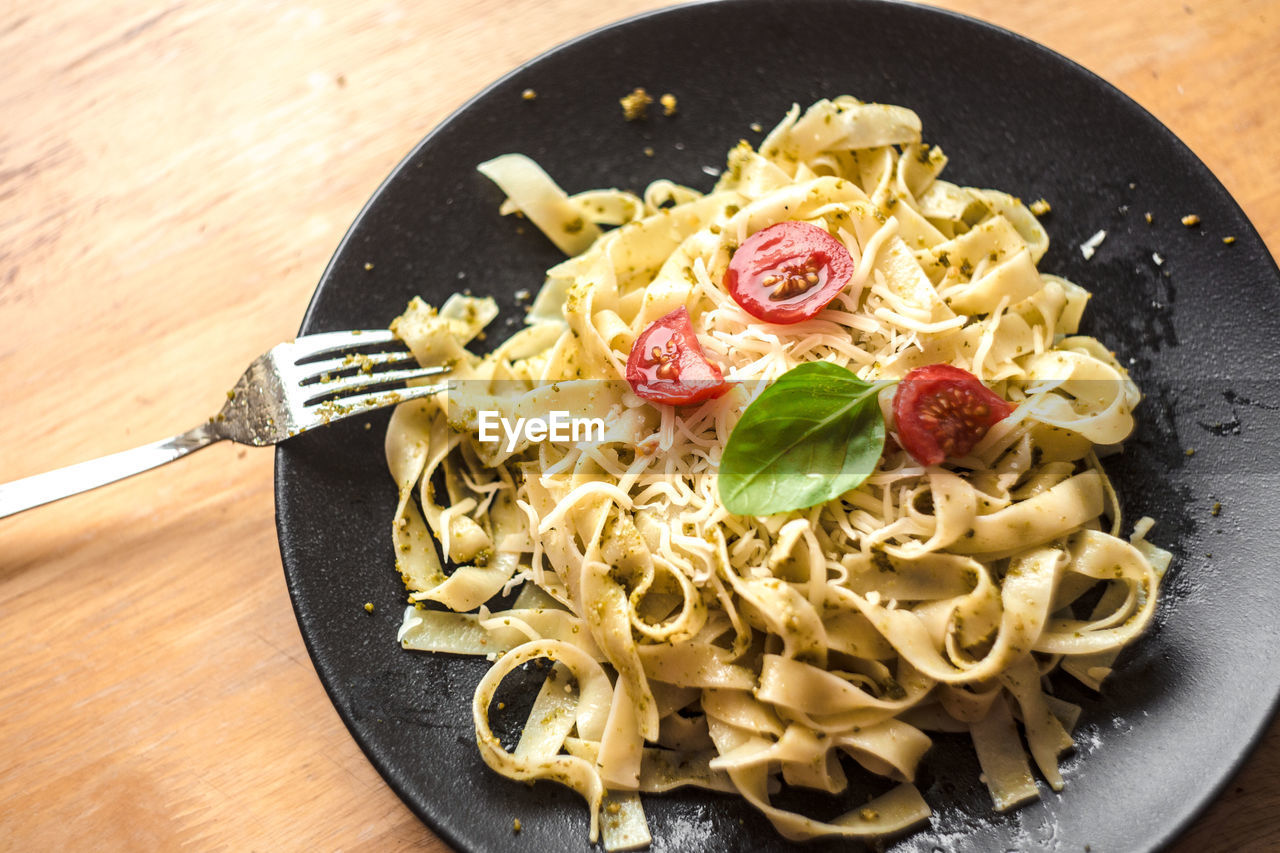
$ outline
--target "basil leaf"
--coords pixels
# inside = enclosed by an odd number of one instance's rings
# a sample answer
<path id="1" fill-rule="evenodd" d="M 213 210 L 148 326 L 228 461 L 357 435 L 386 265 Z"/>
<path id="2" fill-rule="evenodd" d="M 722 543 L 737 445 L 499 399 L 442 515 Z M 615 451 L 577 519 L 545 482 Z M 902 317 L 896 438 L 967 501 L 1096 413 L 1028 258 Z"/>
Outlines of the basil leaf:
<path id="1" fill-rule="evenodd" d="M 875 467 L 884 449 L 885 425 L 876 394 L 890 382 L 865 383 L 846 368 L 826 362 L 811 362 L 796 367 L 784 374 L 748 406 L 730 436 L 720 462 L 718 486 L 722 504 L 734 514 L 760 516 L 810 507 L 838 496 L 862 483 Z"/>

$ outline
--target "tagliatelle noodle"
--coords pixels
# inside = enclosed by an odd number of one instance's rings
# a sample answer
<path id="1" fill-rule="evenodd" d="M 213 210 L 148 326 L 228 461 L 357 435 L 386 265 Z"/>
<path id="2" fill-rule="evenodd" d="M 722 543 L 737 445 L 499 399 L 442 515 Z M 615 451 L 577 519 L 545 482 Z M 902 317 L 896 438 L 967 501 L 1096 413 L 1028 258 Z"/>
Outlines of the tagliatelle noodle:
<path id="1" fill-rule="evenodd" d="M 1146 541 L 1147 518 L 1121 540 L 1117 501 L 1093 448 L 1120 444 L 1132 430 L 1139 392 L 1105 346 L 1077 332 L 1089 292 L 1035 267 L 1049 245 L 1046 231 L 1019 200 L 998 191 L 958 186 L 939 179 L 947 158 L 922 142 L 920 121 L 910 110 L 841 97 L 790 112 L 756 149 L 740 142 L 710 194 L 661 180 L 638 196 L 614 189 L 567 195 L 533 161 L 512 153 L 479 167 L 509 195 L 502 212 L 524 214 L 572 257 L 549 271 L 523 329 L 484 357 L 467 348 L 497 312 L 492 299 L 454 295 L 438 311 L 416 299 L 392 326 L 424 365 L 449 365 L 454 390 L 397 407 L 385 440 L 389 469 L 400 491 L 392 538 L 411 602 L 398 638 L 407 649 L 485 655 L 496 662 L 477 688 L 472 708 L 481 755 L 491 768 L 513 779 L 559 781 L 588 801 L 591 838 L 616 851 L 650 843 L 639 794 L 690 785 L 742 795 L 788 839 L 883 836 L 910 827 L 931 813 L 912 783 L 933 731 L 969 732 L 996 809 L 1038 796 L 1033 764 L 1052 789 L 1064 785 L 1058 766 L 1080 708 L 1047 693 L 1043 676 L 1057 666 L 1096 689 L 1118 653 L 1150 623 L 1169 554 Z M 944 362 L 970 371 L 1017 407 L 964 458 L 930 468 L 891 448 L 861 487 L 816 507 L 761 518 L 734 516 L 720 504 L 715 472 L 734 423 L 766 381 L 815 359 L 845 366 L 864 379 L 897 379 L 918 366 Z M 821 314 L 784 327 L 746 315 L 722 285 L 730 255 L 751 233 L 788 219 L 820 226 L 846 246 L 856 266 L 852 281 Z M 653 321 L 683 306 L 705 351 L 734 385 L 720 398 L 677 409 L 653 405 L 633 395 L 623 376 L 631 344 Z M 779 781 L 838 794 L 850 784 L 839 756 L 897 785 L 867 805 L 828 821 L 772 806 Z M 538 658 L 554 661 L 515 751 L 506 751 L 489 726 L 490 703 L 505 674 Z M 517 421 L 556 411 L 604 421 L 602 441 L 479 441 L 479 412 Z M 496 595 L 520 588 L 514 604 L 490 611 Z M 891 388 L 880 401 L 892 430 Z M 459 568 L 446 573 L 437 547 Z"/>

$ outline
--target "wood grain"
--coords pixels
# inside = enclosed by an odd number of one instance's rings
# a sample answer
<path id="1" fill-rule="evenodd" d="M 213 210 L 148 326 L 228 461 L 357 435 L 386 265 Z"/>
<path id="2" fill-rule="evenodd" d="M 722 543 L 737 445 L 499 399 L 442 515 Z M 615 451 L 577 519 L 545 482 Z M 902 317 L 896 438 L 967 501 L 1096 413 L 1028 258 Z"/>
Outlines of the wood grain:
<path id="1" fill-rule="evenodd" d="M 327 259 L 364 201 L 414 142 L 479 88 L 548 47 L 608 21 L 666 3 L 643 0 L 599 4 L 585 0 L 480 0 L 149 3 L 138 0 L 8 0 L 0 15 L 0 482 L 177 433 L 205 418 L 246 363 L 270 344 L 292 336 Z M 271 453 L 218 445 L 176 465 L 0 523 L 0 849 L 445 849 L 396 798 L 361 755 L 325 697 L 304 650 L 287 597 L 273 527 Z M 1072 3 L 947 0 L 940 5 L 994 22 L 1063 52 L 1132 95 L 1191 146 L 1235 195 L 1274 252 L 1280 247 L 1280 93 L 1280 4 L 1272 0 L 1076 0 Z M 1179 853 L 1280 847 L 1280 729 L 1272 728 L 1240 775 L 1174 849 Z"/>

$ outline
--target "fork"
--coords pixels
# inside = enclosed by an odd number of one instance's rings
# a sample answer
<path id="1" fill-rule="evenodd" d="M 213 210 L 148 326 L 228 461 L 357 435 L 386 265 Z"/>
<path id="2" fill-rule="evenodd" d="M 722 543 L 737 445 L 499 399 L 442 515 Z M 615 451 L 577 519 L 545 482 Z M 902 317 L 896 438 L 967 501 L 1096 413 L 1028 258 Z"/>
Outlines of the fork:
<path id="1" fill-rule="evenodd" d="M 404 387 L 404 383 L 447 371 L 445 367 L 419 367 L 412 353 L 388 330 L 356 330 L 309 335 L 276 346 L 253 361 L 232 389 L 219 413 L 187 432 L 143 446 L 0 485 L 0 518 L 102 486 L 175 460 L 224 439 L 253 446 L 273 445 L 320 426 L 401 402 L 435 394 L 448 388 L 448 383 Z"/>

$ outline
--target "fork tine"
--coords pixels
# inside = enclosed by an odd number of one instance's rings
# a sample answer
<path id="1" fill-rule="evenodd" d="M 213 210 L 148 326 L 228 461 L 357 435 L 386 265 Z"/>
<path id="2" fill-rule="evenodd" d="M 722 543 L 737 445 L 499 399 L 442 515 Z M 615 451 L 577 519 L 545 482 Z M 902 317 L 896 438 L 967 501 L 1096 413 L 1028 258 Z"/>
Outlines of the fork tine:
<path id="1" fill-rule="evenodd" d="M 369 354 L 348 354 L 341 357 L 319 361 L 311 361 L 291 368 L 304 378 L 298 379 L 298 384 L 310 384 L 321 381 L 326 374 L 333 374 L 346 370 L 357 370 L 366 375 L 386 375 L 375 373 L 370 373 L 370 369 L 407 364 L 417 364 L 415 357 L 410 351 L 381 352 Z"/>
<path id="2" fill-rule="evenodd" d="M 429 396 L 453 388 L 452 383 L 444 383 L 378 391 L 334 400 L 316 405 L 308 405 L 304 412 L 310 421 L 299 426 L 304 431 L 313 427 L 330 423 L 360 414 L 367 414 L 379 408 Z"/>
<path id="3" fill-rule="evenodd" d="M 295 361 L 339 355 L 357 347 L 376 346 L 401 342 L 390 330 L 384 329 L 377 330 L 355 330 L 315 334 L 297 338 L 290 346 Z"/>
<path id="4" fill-rule="evenodd" d="M 441 366 L 432 366 L 370 374 L 360 374 L 350 377 L 342 377 L 309 388 L 315 392 L 303 405 L 313 405 L 327 398 L 332 398 L 335 403 L 345 403 L 352 399 L 358 399 L 352 394 L 383 386 L 388 386 L 447 372 L 449 368 Z M 407 390 L 400 388 L 384 388 L 379 393 L 384 393 Z"/>

